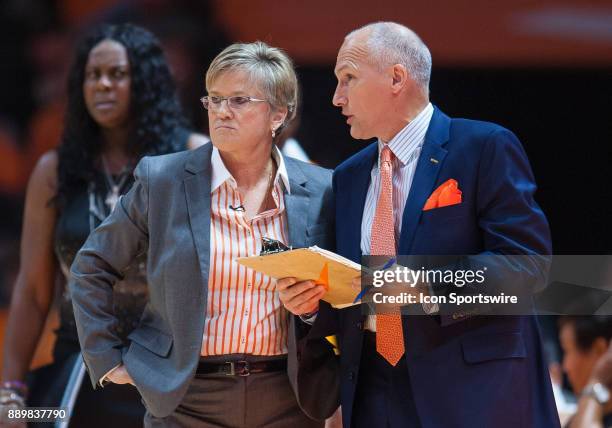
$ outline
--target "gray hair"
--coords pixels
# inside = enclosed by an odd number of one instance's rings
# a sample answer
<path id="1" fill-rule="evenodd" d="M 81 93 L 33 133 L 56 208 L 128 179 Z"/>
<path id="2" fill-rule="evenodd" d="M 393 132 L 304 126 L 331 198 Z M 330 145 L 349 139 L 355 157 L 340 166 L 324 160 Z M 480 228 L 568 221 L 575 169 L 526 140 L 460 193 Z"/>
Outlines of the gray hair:
<path id="1" fill-rule="evenodd" d="M 403 25 L 392 22 L 377 22 L 369 24 L 354 31 L 347 35 L 347 39 L 359 32 L 368 31 L 367 47 L 371 61 L 381 69 L 396 64 L 404 65 L 416 82 L 428 93 L 432 64 L 431 54 L 428 48 L 415 32 Z"/>
<path id="2" fill-rule="evenodd" d="M 206 73 L 206 85 L 207 91 L 218 77 L 225 72 L 238 70 L 245 71 L 256 85 L 264 92 L 266 100 L 270 103 L 272 107 L 278 109 L 287 108 L 288 112 L 284 122 L 277 130 L 277 134 L 295 117 L 298 98 L 298 84 L 296 74 L 291 59 L 280 49 L 272 47 L 261 41 L 257 41 L 253 43 L 240 43 L 232 44 L 221 52 L 211 63 Z"/>

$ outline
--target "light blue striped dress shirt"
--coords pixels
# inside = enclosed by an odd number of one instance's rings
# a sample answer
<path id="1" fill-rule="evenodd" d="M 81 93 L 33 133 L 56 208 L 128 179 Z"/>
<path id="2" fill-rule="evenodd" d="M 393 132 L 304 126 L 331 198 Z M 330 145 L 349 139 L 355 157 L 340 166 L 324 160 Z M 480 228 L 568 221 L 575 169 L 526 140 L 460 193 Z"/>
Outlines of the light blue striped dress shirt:
<path id="1" fill-rule="evenodd" d="M 387 144 L 394 155 L 393 164 L 393 202 L 395 241 L 397 246 L 401 230 L 403 213 L 414 176 L 418 160 L 433 113 L 433 107 L 430 103 Z M 361 231 L 361 253 L 369 256 L 371 245 L 371 229 L 378 199 L 380 192 L 380 176 L 379 171 L 380 153 L 384 145 L 382 141 L 378 139 L 379 153 L 378 161 L 373 167 L 371 173 L 371 179 L 367 194 L 362 218 Z"/>
<path id="2" fill-rule="evenodd" d="M 387 144 L 394 155 L 393 164 L 393 205 L 395 242 L 398 246 L 402 223 L 403 213 L 413 180 L 418 160 L 433 113 L 433 107 L 430 103 L 394 137 Z M 360 247 L 363 255 L 369 255 L 371 247 L 371 230 L 381 186 L 379 169 L 380 161 L 380 152 L 385 145 L 379 138 L 378 143 L 378 161 L 373 167 L 371 173 L 371 179 L 367 194 L 362 218 Z M 365 329 L 376 332 L 376 323 L 374 314 L 366 317 Z M 438 311 L 438 305 L 423 304 L 423 308 L 426 313 L 432 313 Z"/>

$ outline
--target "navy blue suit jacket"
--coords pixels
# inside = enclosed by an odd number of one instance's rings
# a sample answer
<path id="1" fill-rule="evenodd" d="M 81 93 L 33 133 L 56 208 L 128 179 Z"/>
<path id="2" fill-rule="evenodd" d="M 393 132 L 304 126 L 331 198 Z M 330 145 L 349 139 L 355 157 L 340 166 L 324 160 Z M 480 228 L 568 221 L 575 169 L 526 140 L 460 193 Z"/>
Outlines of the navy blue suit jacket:
<path id="1" fill-rule="evenodd" d="M 509 131 L 495 124 L 461 119 L 451 119 L 436 108 L 428 129 L 404 212 L 398 255 L 551 254 L 551 240 L 547 220 L 533 198 L 536 187 L 526 155 L 518 139 Z M 554 402 L 547 368 L 542 354 L 537 320 L 532 316 L 477 316 L 459 312 L 427 316 L 403 316 L 403 325 L 407 365 L 418 414 L 423 427 L 558 427 L 559 423 Z M 377 160 L 378 150 L 375 142 L 342 163 L 335 171 L 333 180 L 335 193 L 337 253 L 360 263 L 361 220 L 372 167 Z M 311 334 L 337 333 L 340 347 L 341 402 L 345 427 L 350 427 L 354 397 L 360 371 L 369 369 L 359 365 L 363 338 L 363 315 L 359 306 L 335 311 L 323 302 Z M 462 191 L 462 204 L 423 211 L 426 200 L 435 189 L 450 178 L 457 180 Z M 548 275 L 544 266 L 525 266 L 527 272 L 541 280 Z"/>

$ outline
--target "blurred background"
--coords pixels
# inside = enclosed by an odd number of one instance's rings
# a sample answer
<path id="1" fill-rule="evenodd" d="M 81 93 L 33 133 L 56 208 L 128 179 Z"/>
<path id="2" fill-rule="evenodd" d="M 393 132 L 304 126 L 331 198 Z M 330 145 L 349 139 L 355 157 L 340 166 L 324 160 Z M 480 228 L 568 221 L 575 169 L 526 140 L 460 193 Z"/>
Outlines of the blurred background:
<path id="1" fill-rule="evenodd" d="M 57 145 L 62 129 L 66 75 L 72 60 L 73 44 L 83 32 L 100 22 L 132 22 L 146 27 L 160 37 L 175 76 L 183 106 L 195 128 L 207 134 L 206 115 L 197 98 L 205 94 L 203 77 L 210 60 L 230 42 L 260 40 L 285 49 L 295 61 L 302 88 L 300 120 L 292 135 L 311 160 L 330 169 L 368 143 L 352 141 L 339 111 L 330 104 L 336 82 L 333 73 L 336 54 L 346 33 L 368 22 L 391 19 L 414 29 L 430 48 L 433 58 L 431 101 L 449 115 L 496 122 L 516 133 L 528 153 L 539 187 L 537 199 L 550 221 L 555 254 L 610 254 L 612 130 L 612 0 L 496 0 L 431 0 L 427 3 L 405 0 L 352 1 L 184 0 L 2 0 L 0 6 L 0 269 L 0 337 L 4 330 L 4 319 L 19 261 L 19 242 L 24 194 L 30 172 L 41 154 Z M 32 365 L 47 363 L 52 335 L 46 336 Z M 547 337 L 551 339 L 551 359 L 559 359 L 555 322 L 548 322 Z M 51 315 L 47 330 L 52 330 L 55 318 Z"/>

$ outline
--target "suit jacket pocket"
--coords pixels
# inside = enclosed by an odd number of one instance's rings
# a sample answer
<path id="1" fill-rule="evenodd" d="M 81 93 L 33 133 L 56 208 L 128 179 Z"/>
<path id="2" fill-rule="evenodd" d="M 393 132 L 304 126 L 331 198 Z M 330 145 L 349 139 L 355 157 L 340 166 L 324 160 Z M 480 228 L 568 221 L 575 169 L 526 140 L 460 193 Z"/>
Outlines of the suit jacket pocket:
<path id="1" fill-rule="evenodd" d="M 141 325 L 134 330 L 128 335 L 128 339 L 137 343 L 151 352 L 161 357 L 167 357 L 172 347 L 173 339 L 171 335 L 165 333 L 154 327 L 147 325 Z"/>
<path id="2" fill-rule="evenodd" d="M 495 360 L 514 358 L 526 358 L 526 349 L 521 332 L 503 332 L 501 333 L 474 335 L 462 339 L 461 343 L 464 360 L 468 363 L 478 363 Z"/>
<path id="3" fill-rule="evenodd" d="M 421 223 L 438 222 L 443 223 L 452 219 L 464 217 L 468 216 L 470 213 L 468 207 L 460 203 L 461 204 L 457 204 L 423 211 L 421 217 Z"/>

